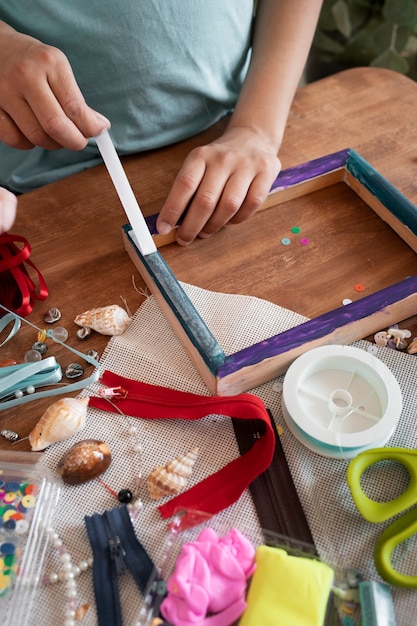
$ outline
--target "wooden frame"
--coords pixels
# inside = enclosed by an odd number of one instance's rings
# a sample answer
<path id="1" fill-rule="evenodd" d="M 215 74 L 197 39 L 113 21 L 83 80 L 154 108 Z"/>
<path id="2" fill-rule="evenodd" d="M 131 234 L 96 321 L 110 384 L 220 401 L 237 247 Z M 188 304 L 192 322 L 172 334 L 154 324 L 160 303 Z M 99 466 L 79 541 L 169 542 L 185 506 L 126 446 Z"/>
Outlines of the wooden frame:
<path id="1" fill-rule="evenodd" d="M 168 321 L 189 355 L 211 393 L 217 395 L 232 395 L 246 391 L 285 372 L 294 359 L 309 349 L 326 344 L 348 344 L 414 315 L 417 311 L 417 275 L 317 317 L 304 323 L 230 355 L 225 354 L 189 299 L 158 251 L 145 256 L 140 255 L 130 225 L 125 225 L 124 230 L 125 246 L 132 260 L 159 304 Z M 279 174 L 262 209 L 270 207 L 341 182 L 346 184 L 417 253 L 417 208 L 396 189 L 353 149 L 346 149 L 283 171 Z M 174 241 L 175 234 L 163 237 L 156 232 L 156 214 L 145 219 L 158 247 Z"/>

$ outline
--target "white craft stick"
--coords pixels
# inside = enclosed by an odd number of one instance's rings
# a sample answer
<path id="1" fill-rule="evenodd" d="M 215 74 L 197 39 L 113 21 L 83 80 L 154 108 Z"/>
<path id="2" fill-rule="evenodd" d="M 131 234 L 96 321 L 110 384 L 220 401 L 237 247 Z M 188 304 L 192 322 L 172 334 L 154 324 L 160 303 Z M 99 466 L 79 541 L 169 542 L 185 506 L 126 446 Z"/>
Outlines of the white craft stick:
<path id="1" fill-rule="evenodd" d="M 107 129 L 99 135 L 95 137 L 96 142 L 107 169 L 115 187 L 130 224 L 137 241 L 140 252 L 144 256 L 155 252 L 157 249 L 132 189 Z"/>

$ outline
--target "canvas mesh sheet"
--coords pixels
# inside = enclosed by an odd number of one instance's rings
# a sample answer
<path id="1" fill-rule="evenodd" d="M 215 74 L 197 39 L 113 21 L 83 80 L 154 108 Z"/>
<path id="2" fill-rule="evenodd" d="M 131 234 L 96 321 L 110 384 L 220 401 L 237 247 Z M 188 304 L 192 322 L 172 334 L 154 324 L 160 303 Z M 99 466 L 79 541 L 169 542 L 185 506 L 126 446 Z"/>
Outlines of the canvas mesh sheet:
<path id="1" fill-rule="evenodd" d="M 353 503 L 345 480 L 347 461 L 321 457 L 300 444 L 287 429 L 280 407 L 283 376 L 252 390 L 272 412 L 277 424 L 283 428 L 282 441 L 288 463 L 318 550 L 323 559 L 333 564 L 358 567 L 367 578 L 379 580 L 372 561 L 373 546 L 384 525 L 371 525 L 362 520 Z M 114 460 L 102 478 L 115 490 L 132 487 L 137 468 L 127 429 L 128 423 L 137 425 L 143 450 L 142 471 L 145 477 L 155 467 L 198 445 L 200 453 L 189 487 L 217 470 L 239 454 L 231 422 L 227 417 L 212 415 L 193 423 L 183 420 L 138 420 L 89 408 L 85 429 L 70 440 L 52 446 L 44 454 L 43 463 L 54 472 L 59 459 L 77 441 L 89 438 L 101 439 L 109 443 Z M 121 337 L 113 337 L 101 359 L 101 368 L 141 381 L 208 396 L 208 391 L 152 296 L 146 299 Z M 258 298 L 213 293 L 183 283 L 184 289 L 225 352 L 229 354 L 303 322 L 305 318 Z M 83 517 L 117 506 L 117 502 L 96 480 L 80 486 L 63 486 L 61 501 L 56 516 L 55 527 L 72 557 L 73 563 L 78 563 L 91 554 Z M 417 402 L 416 375 L 416 357 L 379 347 L 376 354 L 391 370 L 400 384 L 405 401 L 399 426 L 387 445 L 417 448 L 416 422 Z M 166 522 L 160 518 L 155 501 L 151 501 L 144 486 L 140 493 L 145 506 L 134 523 L 137 535 L 155 562 L 160 563 L 163 540 L 166 535 Z M 39 626 L 62 623 L 65 600 L 63 584 L 56 584 L 41 589 L 36 601 L 30 623 Z M 248 490 L 237 503 L 218 515 L 218 523 L 223 527 L 258 528 L 259 522 Z M 142 598 L 129 574 L 123 574 L 119 583 L 124 622 L 128 626 L 136 624 Z M 396 609 L 397 626 L 413 626 L 417 624 L 417 591 L 395 589 L 393 593 Z M 91 569 L 77 578 L 79 601 L 92 605 L 80 625 L 95 626 L 96 620 Z M 397 496 L 399 486 L 404 486 L 404 475 L 380 473 L 370 479 L 387 498 Z M 413 541 L 408 541 L 400 556 L 403 572 L 417 574 L 417 554 Z M 56 555 L 51 551 L 47 555 L 45 573 L 57 570 Z M 97 383 L 80 395 L 93 395 L 99 387 Z M 371 346 L 364 341 L 353 344 L 365 350 Z"/>

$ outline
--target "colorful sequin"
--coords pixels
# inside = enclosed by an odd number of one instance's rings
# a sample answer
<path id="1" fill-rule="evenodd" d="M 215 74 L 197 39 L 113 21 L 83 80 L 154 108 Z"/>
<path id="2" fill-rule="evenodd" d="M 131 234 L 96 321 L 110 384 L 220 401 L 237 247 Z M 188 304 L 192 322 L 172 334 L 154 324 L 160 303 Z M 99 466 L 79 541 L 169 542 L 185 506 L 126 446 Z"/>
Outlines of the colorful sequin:
<path id="1" fill-rule="evenodd" d="M 38 489 L 37 485 L 27 481 L 0 481 L 0 597 L 7 593 L 11 587 L 18 571 L 21 552 L 21 541 L 28 532 L 30 525 L 30 517 L 35 506 Z"/>

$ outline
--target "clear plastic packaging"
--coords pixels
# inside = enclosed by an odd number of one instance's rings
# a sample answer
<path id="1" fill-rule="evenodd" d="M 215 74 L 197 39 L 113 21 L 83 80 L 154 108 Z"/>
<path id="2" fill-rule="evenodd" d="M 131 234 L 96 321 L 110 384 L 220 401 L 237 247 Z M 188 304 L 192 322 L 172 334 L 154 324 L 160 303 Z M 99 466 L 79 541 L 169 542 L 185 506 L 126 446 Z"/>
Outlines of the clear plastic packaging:
<path id="1" fill-rule="evenodd" d="M 136 626 L 152 626 L 158 622 L 157 618 L 159 614 L 161 602 L 166 592 L 166 584 L 174 570 L 175 564 L 184 544 L 195 541 L 204 529 L 209 528 L 216 532 L 219 536 L 224 537 L 231 529 L 220 524 L 216 518 L 200 512 L 192 511 L 177 512 L 170 524 L 161 551 L 161 559 L 155 564 L 155 568 L 146 588 L 144 599 L 137 619 Z M 238 529 L 252 544 L 255 548 L 262 545 L 284 549 L 291 556 L 320 560 L 313 545 L 293 540 L 285 536 L 258 528 L 251 529 L 240 527 Z M 326 616 L 321 626 L 340 626 L 340 600 L 334 597 L 333 591 L 329 597 Z M 338 576 L 340 581 L 340 573 L 335 571 L 335 581 Z M 240 624 L 240 619 L 232 624 Z"/>
<path id="2" fill-rule="evenodd" d="M 31 616 L 31 609 L 37 590 L 42 582 L 42 569 L 48 541 L 46 529 L 52 526 L 54 513 L 57 507 L 60 493 L 59 485 L 46 469 L 39 464 L 40 453 L 0 451 L 0 623 L 4 626 L 27 626 Z"/>

